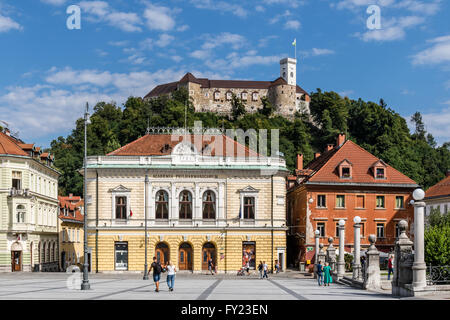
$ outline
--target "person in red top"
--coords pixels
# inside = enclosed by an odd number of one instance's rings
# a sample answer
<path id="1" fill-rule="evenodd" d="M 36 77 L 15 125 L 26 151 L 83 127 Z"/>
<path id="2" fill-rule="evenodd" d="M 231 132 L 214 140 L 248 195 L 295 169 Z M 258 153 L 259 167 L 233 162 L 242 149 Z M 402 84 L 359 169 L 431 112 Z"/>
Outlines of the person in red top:
<path id="1" fill-rule="evenodd" d="M 394 271 L 393 266 L 393 257 L 394 256 L 390 255 L 388 261 L 388 280 L 390 280 L 390 276 L 392 272 L 392 275 Z"/>

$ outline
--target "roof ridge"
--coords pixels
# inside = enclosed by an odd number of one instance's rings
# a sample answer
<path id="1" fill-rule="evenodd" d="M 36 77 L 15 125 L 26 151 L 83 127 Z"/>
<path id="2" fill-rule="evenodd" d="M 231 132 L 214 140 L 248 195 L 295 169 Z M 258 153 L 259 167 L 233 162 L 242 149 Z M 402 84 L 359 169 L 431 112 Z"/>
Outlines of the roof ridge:
<path id="1" fill-rule="evenodd" d="M 107 156 L 114 155 L 114 153 L 118 152 L 125 148 L 126 147 L 131 145 L 139 141 L 148 136 L 149 136 L 151 135 L 147 134 L 143 136 L 123 146 L 107 154 Z"/>

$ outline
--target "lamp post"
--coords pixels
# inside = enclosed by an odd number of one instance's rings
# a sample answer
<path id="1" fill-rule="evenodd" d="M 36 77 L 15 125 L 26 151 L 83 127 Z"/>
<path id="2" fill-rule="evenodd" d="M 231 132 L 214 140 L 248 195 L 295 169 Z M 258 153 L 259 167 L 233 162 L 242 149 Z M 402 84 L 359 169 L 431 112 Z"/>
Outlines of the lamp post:
<path id="1" fill-rule="evenodd" d="M 339 227 L 339 259 L 337 265 L 337 275 L 338 279 L 342 279 L 345 273 L 345 251 L 344 247 L 345 239 L 345 220 L 341 219 L 338 223 Z"/>
<path id="2" fill-rule="evenodd" d="M 414 190 L 413 194 L 414 202 L 414 262 L 412 267 L 413 273 L 413 288 L 421 288 L 426 287 L 426 265 L 424 261 L 424 209 L 426 205 L 424 201 L 425 193 L 421 188 Z"/>
<path id="3" fill-rule="evenodd" d="M 148 185 L 149 181 L 148 172 L 147 170 L 145 177 L 145 193 L 144 191 L 145 197 L 145 244 L 145 260 L 144 273 L 143 280 L 148 280 L 148 272 L 147 253 L 147 244 L 148 240 L 147 229 L 147 222 L 148 202 Z"/>
<path id="4" fill-rule="evenodd" d="M 84 236 L 84 255 L 83 276 L 83 280 L 81 286 L 81 290 L 89 290 L 90 286 L 88 276 L 88 267 L 89 267 L 87 259 L 88 254 L 87 249 L 87 125 L 90 124 L 89 115 L 88 111 L 89 107 L 88 103 L 86 103 L 86 108 L 84 116 L 84 125 L 85 129 L 84 140 L 84 181 Z"/>
<path id="5" fill-rule="evenodd" d="M 353 222 L 354 220 L 354 251 L 353 272 L 353 279 L 356 280 L 360 280 L 361 273 L 360 256 L 360 225 L 361 219 L 359 216 L 355 216 Z"/>

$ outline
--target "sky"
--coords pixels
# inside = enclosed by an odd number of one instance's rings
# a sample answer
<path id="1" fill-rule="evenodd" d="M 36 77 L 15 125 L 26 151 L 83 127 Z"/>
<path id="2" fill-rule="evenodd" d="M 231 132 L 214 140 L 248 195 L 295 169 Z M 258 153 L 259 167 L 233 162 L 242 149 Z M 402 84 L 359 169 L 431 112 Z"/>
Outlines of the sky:
<path id="1" fill-rule="evenodd" d="M 59 0 L 0 0 L 0 120 L 8 123 L 12 131 L 26 142 L 47 148 L 53 139 L 70 134 L 77 118 L 82 118 L 86 101 L 92 106 L 101 101 L 123 104 L 129 96 L 144 96 L 156 85 L 179 80 L 187 72 L 212 79 L 258 80 L 265 81 L 274 80 L 280 76 L 279 59 L 294 56 L 297 50 L 297 83 L 308 92 L 317 90 L 334 91 L 350 98 L 378 102 L 382 97 L 389 107 L 408 120 L 415 111 L 421 112 L 428 132 L 432 133 L 439 144 L 450 140 L 450 2 L 443 0 L 323 0 L 182 0 L 160 1 L 138 0 L 87 1 Z M 80 28 L 68 28 L 68 21 L 74 24 L 72 5 L 80 7 Z M 380 11 L 371 11 L 373 4 Z M 295 38 L 297 46 L 291 45 Z"/>

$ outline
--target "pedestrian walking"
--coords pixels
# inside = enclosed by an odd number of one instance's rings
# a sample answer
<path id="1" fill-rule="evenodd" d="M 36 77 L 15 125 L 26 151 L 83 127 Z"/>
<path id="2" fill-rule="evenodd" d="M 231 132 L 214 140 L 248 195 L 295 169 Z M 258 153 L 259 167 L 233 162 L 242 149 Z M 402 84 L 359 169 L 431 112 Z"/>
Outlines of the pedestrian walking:
<path id="1" fill-rule="evenodd" d="M 212 258 L 211 257 L 208 261 L 208 269 L 212 276 L 213 274 L 214 276 L 214 266 Z"/>
<path id="2" fill-rule="evenodd" d="M 278 260 L 275 260 L 275 265 L 276 273 L 279 273 L 280 271 L 280 265 Z"/>
<path id="3" fill-rule="evenodd" d="M 249 274 L 250 266 L 249 265 L 249 261 L 247 261 L 246 266 L 246 270 L 248 276 Z"/>
<path id="4" fill-rule="evenodd" d="M 394 273 L 394 264 L 393 257 L 394 256 L 390 255 L 388 261 L 388 280 L 390 280 L 390 275 Z"/>
<path id="5" fill-rule="evenodd" d="M 263 264 L 261 260 L 258 266 L 259 276 L 260 274 L 259 278 L 262 279 L 263 277 Z"/>
<path id="6" fill-rule="evenodd" d="M 166 279 L 168 287 L 169 287 L 169 291 L 173 291 L 174 286 L 174 282 L 175 278 L 176 268 L 172 263 L 171 261 L 168 261 L 167 265 L 165 267 L 167 271 L 167 279 Z"/>
<path id="7" fill-rule="evenodd" d="M 325 265 L 324 269 L 323 267 L 324 279 L 324 286 L 329 286 L 332 281 L 331 271 L 331 267 L 330 267 L 328 262 L 326 262 Z"/>
<path id="8" fill-rule="evenodd" d="M 263 262 L 263 278 L 267 278 L 268 280 L 268 266 L 264 260 Z"/>
<path id="9" fill-rule="evenodd" d="M 162 271 L 162 269 L 161 264 L 157 261 L 156 257 L 153 257 L 153 262 L 151 265 L 149 272 L 150 273 L 153 268 L 153 279 L 155 283 L 156 287 L 155 292 L 159 292 L 159 287 L 160 275 Z"/>
<path id="10" fill-rule="evenodd" d="M 323 285 L 323 280 L 324 282 L 323 275 L 323 266 L 321 261 L 319 261 L 319 263 L 317 265 L 317 272 L 316 270 L 317 274 L 318 284 L 319 286 Z"/>

